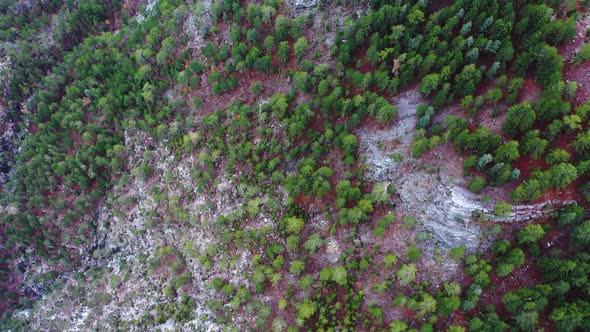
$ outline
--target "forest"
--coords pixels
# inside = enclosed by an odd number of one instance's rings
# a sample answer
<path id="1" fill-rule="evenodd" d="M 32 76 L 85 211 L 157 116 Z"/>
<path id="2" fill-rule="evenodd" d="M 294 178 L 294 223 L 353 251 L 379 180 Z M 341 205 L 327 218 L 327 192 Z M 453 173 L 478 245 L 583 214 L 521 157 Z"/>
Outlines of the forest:
<path id="1" fill-rule="evenodd" d="M 590 1 L 359 0 L 311 1 L 271 0 L 152 0 L 0 0 L 0 128 L 11 128 L 0 139 L 0 237 L 0 330 L 19 330 L 388 331 L 590 331 L 590 146 Z M 434 206 L 425 177 L 456 199 L 459 191 L 471 201 L 464 209 Z M 409 124 L 403 135 L 372 143 L 377 134 Z M 454 229 L 453 221 L 477 235 L 446 238 Z M 374 150 L 382 151 L 387 159 L 374 161 Z"/>

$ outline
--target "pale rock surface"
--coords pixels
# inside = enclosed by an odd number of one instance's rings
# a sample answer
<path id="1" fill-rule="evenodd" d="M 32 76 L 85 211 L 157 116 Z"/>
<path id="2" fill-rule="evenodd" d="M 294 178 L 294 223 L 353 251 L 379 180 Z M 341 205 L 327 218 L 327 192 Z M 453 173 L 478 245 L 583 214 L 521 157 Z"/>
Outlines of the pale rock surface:
<path id="1" fill-rule="evenodd" d="M 534 219 L 547 215 L 554 210 L 554 206 L 562 206 L 573 202 L 552 202 L 530 205 L 515 205 L 511 214 L 504 218 L 495 217 L 492 212 L 495 202 L 491 201 L 484 203 L 473 193 L 465 189 L 465 179 L 451 175 L 450 169 L 461 169 L 461 159 L 445 156 L 442 161 L 427 164 L 412 157 L 411 150 L 413 135 L 417 121 L 416 110 L 419 104 L 425 102 L 415 88 L 402 93 L 391 102 L 398 107 L 399 116 L 390 127 L 383 129 L 361 129 L 357 132 L 360 145 L 359 151 L 364 158 L 369 170 L 367 177 L 375 183 L 387 182 L 396 187 L 400 207 L 405 214 L 416 217 L 422 223 L 425 230 L 431 233 L 433 237 L 442 247 L 449 248 L 465 245 L 471 251 L 482 245 L 482 230 L 477 220 L 490 220 L 500 222 L 520 222 Z"/>
<path id="2" fill-rule="evenodd" d="M 296 8 L 297 9 L 302 9 L 311 8 L 317 6 L 317 0 L 293 0 L 294 5 Z"/>

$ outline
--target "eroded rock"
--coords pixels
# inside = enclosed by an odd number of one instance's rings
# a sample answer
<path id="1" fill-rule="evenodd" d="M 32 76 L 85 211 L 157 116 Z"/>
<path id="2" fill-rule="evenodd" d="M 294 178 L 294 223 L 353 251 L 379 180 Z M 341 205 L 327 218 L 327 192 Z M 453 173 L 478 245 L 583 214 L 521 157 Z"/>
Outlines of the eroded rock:
<path id="1" fill-rule="evenodd" d="M 473 220 L 473 214 L 477 211 L 486 210 L 466 190 L 458 186 L 452 185 L 447 186 L 439 174 L 417 170 L 408 172 L 395 183 L 398 187 L 399 198 L 406 211 L 413 213 L 423 222 L 425 227 L 442 246 L 450 248 L 459 246 L 463 244 L 471 248 L 477 246 L 479 236 L 481 232 L 480 228 Z"/>
<path id="2" fill-rule="evenodd" d="M 481 237 L 482 231 L 480 220 L 487 220 L 501 222 L 522 222 L 546 216 L 557 208 L 575 202 L 571 201 L 559 201 L 530 205 L 516 205 L 507 217 L 497 217 L 493 215 L 494 200 L 482 202 L 477 195 L 465 189 L 466 184 L 461 175 L 461 158 L 448 149 L 440 159 L 426 162 L 412 157 L 411 148 L 415 126 L 417 121 L 416 110 L 419 104 L 424 102 L 415 89 L 401 94 L 392 102 L 398 106 L 399 118 L 388 128 L 365 128 L 358 131 L 360 146 L 359 150 L 364 158 L 369 170 L 367 177 L 374 182 L 387 182 L 396 187 L 401 210 L 404 214 L 416 217 L 423 225 L 424 230 L 428 231 L 442 247 L 451 248 L 463 245 L 472 250 L 482 245 Z"/>
<path id="3" fill-rule="evenodd" d="M 316 7 L 318 2 L 317 0 L 293 0 L 293 3 L 296 9 L 305 9 L 309 8 Z"/>
<path id="4" fill-rule="evenodd" d="M 460 186 L 460 182 L 445 174 L 444 167 L 425 167 L 424 163 L 413 158 L 411 154 L 411 147 L 415 126 L 417 121 L 416 110 L 419 104 L 424 102 L 416 90 L 410 90 L 399 95 L 394 102 L 398 107 L 399 117 L 389 128 L 381 129 L 361 130 L 359 134 L 361 147 L 360 151 L 365 159 L 370 171 L 367 175 L 373 182 L 388 182 L 397 188 L 401 208 L 405 214 L 414 216 L 422 222 L 424 226 L 443 247 L 452 248 L 463 244 L 470 248 L 477 247 L 481 229 L 473 220 L 474 211 L 488 212 L 486 208 L 478 201 L 474 195 Z"/>

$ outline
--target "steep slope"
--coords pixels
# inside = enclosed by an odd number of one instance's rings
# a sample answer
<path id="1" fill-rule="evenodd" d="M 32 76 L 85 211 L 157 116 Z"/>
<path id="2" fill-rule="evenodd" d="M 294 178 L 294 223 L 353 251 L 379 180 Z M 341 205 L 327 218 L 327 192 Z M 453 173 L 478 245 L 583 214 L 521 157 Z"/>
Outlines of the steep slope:
<path id="1" fill-rule="evenodd" d="M 564 329 L 571 320 L 571 329 L 589 329 L 590 305 L 583 295 L 587 288 L 589 223 L 585 221 L 590 163 L 589 104 L 585 91 L 587 64 L 569 64 L 586 39 L 587 22 L 582 5 L 479 1 L 226 1 L 60 1 L 0 2 L 2 54 L 7 69 L 0 124 L 2 144 L 0 222 L 3 330 L 203 330 L 445 330 Z"/>

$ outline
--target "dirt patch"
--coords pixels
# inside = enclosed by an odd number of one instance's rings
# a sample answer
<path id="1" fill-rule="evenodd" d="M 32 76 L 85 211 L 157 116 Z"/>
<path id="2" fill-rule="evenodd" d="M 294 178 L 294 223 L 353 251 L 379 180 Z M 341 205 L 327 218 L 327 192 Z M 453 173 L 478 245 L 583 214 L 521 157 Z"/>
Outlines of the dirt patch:
<path id="1" fill-rule="evenodd" d="M 518 103 L 528 102 L 533 103 L 541 97 L 542 88 L 541 84 L 536 81 L 533 76 L 529 76 L 524 79 L 523 87 L 519 90 L 518 99 L 517 98 Z"/>

